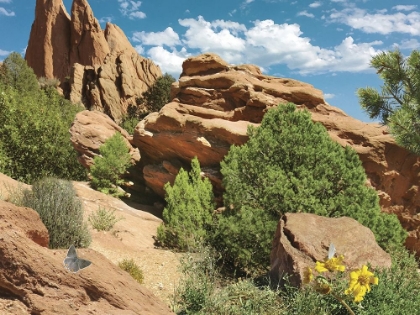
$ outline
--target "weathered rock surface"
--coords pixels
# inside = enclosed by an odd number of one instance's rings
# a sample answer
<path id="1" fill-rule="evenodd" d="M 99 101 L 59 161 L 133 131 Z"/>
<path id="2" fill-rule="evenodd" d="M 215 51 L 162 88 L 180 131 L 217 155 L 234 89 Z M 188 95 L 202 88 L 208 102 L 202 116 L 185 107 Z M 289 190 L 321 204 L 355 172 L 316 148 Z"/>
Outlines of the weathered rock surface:
<path id="1" fill-rule="evenodd" d="M 78 158 L 79 162 L 88 169 L 93 163 L 94 157 L 100 154 L 99 147 L 108 139 L 113 136 L 116 132 L 120 132 L 124 138 L 127 146 L 130 150 L 130 154 L 132 158 L 132 163 L 134 164 L 140 161 L 140 154 L 138 149 L 133 147 L 130 143 L 132 137 L 105 114 L 97 111 L 91 111 L 85 110 L 77 114 L 73 123 L 70 129 L 71 138 L 70 139 L 74 147 L 80 154 Z"/>
<path id="2" fill-rule="evenodd" d="M 86 0 L 74 0 L 72 5 L 71 18 L 67 12 L 61 0 L 36 0 L 35 20 L 33 24 L 25 58 L 38 77 L 58 78 L 65 93 L 70 100 L 75 103 L 81 102 L 89 109 L 95 109 L 106 113 L 118 122 L 126 112 L 128 105 L 136 104 L 135 100 L 154 83 L 156 79 L 162 75 L 160 68 L 150 60 L 142 57 L 136 52 L 121 29 L 113 24 L 107 22 L 106 29 L 102 30 L 98 21 L 94 16 L 91 8 Z"/>
<path id="3" fill-rule="evenodd" d="M 161 109 L 159 113 L 150 114 L 138 124 L 134 133 L 132 142 L 141 151 L 146 183 L 163 197 L 163 186 L 167 180 L 173 181 L 175 175 L 163 167 L 163 163 L 175 163 L 187 169 L 193 156 L 197 156 L 215 187 L 215 192 L 220 194 L 222 190 L 219 169 L 219 164 L 232 144 L 239 145 L 247 141 L 247 127 L 251 124 L 256 125 L 260 123 L 265 112 L 271 107 L 290 102 L 297 104 L 300 109 L 306 108 L 311 112 L 313 120 L 322 123 L 327 129 L 332 138 L 344 146 L 349 145 L 355 149 L 361 159 L 371 185 L 377 190 L 383 211 L 396 213 L 404 226 L 410 233 L 406 246 L 420 254 L 420 204 L 420 158 L 408 152 L 396 144 L 392 136 L 388 134 L 387 127 L 372 123 L 364 123 L 347 115 L 341 110 L 326 103 L 321 91 L 308 84 L 294 80 L 263 75 L 258 67 L 251 65 L 229 66 L 216 55 L 207 54 L 187 59 L 183 65 L 183 73 L 178 82 L 173 84 L 171 93 L 172 101 Z"/>
<path id="4" fill-rule="evenodd" d="M 126 273 L 107 260 L 103 255 L 89 249 L 78 249 L 78 256 L 92 261 L 92 265 L 85 269 L 75 274 L 68 272 L 63 265 L 63 260 L 66 255 L 67 250 L 51 250 L 39 245 L 26 236 L 24 225 L 27 217 L 17 218 L 25 212 L 34 212 L 33 210 L 25 208 L 21 209 L 7 202 L 0 201 L 0 212 L 2 219 L 0 223 L 0 271 L 0 301 L 6 296 L 9 301 L 18 300 L 22 303 L 1 303 L 0 313 L 19 314 L 149 314 L 174 314 L 148 290 L 136 282 Z M 35 220 L 36 213 L 35 212 L 32 230 L 43 224 L 39 220 Z M 46 229 L 40 227 L 39 234 Z"/>
<path id="5" fill-rule="evenodd" d="M 359 269 L 362 265 L 370 263 L 372 267 L 387 268 L 391 267 L 391 257 L 376 243 L 374 235 L 371 230 L 365 227 L 350 217 L 332 218 L 323 217 L 312 214 L 296 213 L 288 213 L 282 217 L 279 222 L 273 242 L 273 247 L 270 258 L 271 266 L 270 276 L 274 284 L 282 280 L 284 274 L 292 275 L 289 279 L 291 284 L 299 287 L 302 283 L 304 269 L 307 267 L 315 268 L 315 261 L 324 261 L 328 255 L 328 250 L 331 243 L 335 246 L 337 255 L 344 255 L 344 263 L 347 271 L 354 269 Z"/>

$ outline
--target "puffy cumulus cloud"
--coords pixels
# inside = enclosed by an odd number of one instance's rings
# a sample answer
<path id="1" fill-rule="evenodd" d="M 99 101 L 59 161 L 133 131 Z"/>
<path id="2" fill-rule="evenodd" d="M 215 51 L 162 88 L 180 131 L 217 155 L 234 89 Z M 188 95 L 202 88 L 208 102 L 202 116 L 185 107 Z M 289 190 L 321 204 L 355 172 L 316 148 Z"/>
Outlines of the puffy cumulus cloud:
<path id="1" fill-rule="evenodd" d="M 309 13 L 305 10 L 303 11 L 301 11 L 297 13 L 297 16 L 305 16 L 310 18 L 314 18 L 315 17 L 314 14 L 310 13 Z"/>
<path id="2" fill-rule="evenodd" d="M 303 37 L 298 24 L 276 24 L 271 20 L 256 21 L 254 27 L 249 30 L 246 35 L 247 41 L 250 47 L 248 50 L 251 61 L 263 66 L 268 67 L 279 64 L 286 64 L 290 69 L 295 70 L 302 74 L 321 73 L 339 71 L 357 72 L 367 70 L 372 56 L 378 53 L 372 46 L 381 44 L 381 42 L 355 44 L 352 37 L 347 37 L 337 46 L 332 49 L 325 49 L 311 44 L 309 38 Z"/>
<path id="3" fill-rule="evenodd" d="M 162 72 L 166 72 L 174 76 L 175 78 L 179 76 L 182 71 L 182 64 L 185 59 L 191 56 L 184 47 L 179 50 L 174 49 L 171 51 L 167 50 L 161 46 L 157 46 L 149 49 L 147 53 L 150 58 L 158 65 L 161 67 Z"/>
<path id="4" fill-rule="evenodd" d="M 135 42 L 140 42 L 144 45 L 159 46 L 167 45 L 165 46 L 173 47 L 181 44 L 178 34 L 170 27 L 167 27 L 164 31 L 160 32 L 149 32 L 147 33 L 143 31 L 139 32 L 134 32 L 132 39 Z"/>
<path id="5" fill-rule="evenodd" d="M 235 22 L 218 20 L 210 23 L 200 16 L 196 19 L 180 19 L 178 23 L 186 28 L 183 34 L 177 35 L 172 28 L 168 28 L 164 31 L 158 33 L 136 32 L 133 40 L 141 43 L 142 50 L 144 46 L 153 46 L 146 51 L 147 55 L 160 65 L 163 71 L 176 75 L 180 73 L 182 61 L 193 53 L 215 52 L 228 62 L 236 64 L 245 63 L 255 64 L 265 69 L 279 65 L 285 65 L 290 69 L 303 74 L 313 74 L 342 71 L 353 72 L 365 71 L 370 69 L 369 63 L 372 57 L 379 52 L 374 47 L 382 44 L 383 42 L 355 43 L 352 37 L 348 37 L 334 47 L 326 49 L 312 44 L 310 38 L 304 36 L 298 24 L 276 24 L 273 20 L 254 21 L 252 26 L 248 28 Z M 171 48 L 166 50 L 165 46 Z"/>
<path id="6" fill-rule="evenodd" d="M 146 18 L 146 14 L 138 9 L 140 8 L 140 7 L 142 3 L 141 1 L 118 0 L 120 7 L 120 11 L 124 16 L 128 16 L 131 19 L 142 19 Z"/>
<path id="7" fill-rule="evenodd" d="M 245 40 L 237 35 L 238 31 L 242 29 L 240 24 L 232 22 L 228 23 L 220 20 L 215 21 L 214 24 L 209 22 L 205 21 L 203 17 L 199 15 L 198 19 L 186 19 L 178 20 L 179 24 L 187 28 L 182 41 L 187 47 L 200 50 L 201 51 L 211 51 L 220 54 L 222 58 L 229 62 L 233 62 L 240 58 L 241 52 L 245 51 L 246 45 Z M 223 28 L 219 30 L 222 26 Z"/>
<path id="8" fill-rule="evenodd" d="M 0 15 L 2 15 L 10 17 L 15 16 L 15 12 L 11 11 L 8 10 L 2 7 L 0 7 Z"/>
<path id="9" fill-rule="evenodd" d="M 365 10 L 357 8 L 349 8 L 339 11 L 335 11 L 330 14 L 329 18 L 331 22 L 343 23 L 355 29 L 359 29 L 367 33 L 377 33 L 386 35 L 394 32 L 415 35 L 420 35 L 420 13 L 415 11 L 407 14 L 401 12 L 397 12 L 392 14 L 386 14 L 382 11 L 372 14 L 369 13 Z"/>

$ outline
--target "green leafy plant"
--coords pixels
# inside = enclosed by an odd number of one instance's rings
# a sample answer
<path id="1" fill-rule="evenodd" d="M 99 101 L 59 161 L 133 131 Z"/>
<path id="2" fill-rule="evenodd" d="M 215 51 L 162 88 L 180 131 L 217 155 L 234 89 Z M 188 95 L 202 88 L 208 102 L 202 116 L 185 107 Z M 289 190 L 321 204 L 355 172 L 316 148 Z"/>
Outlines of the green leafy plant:
<path id="1" fill-rule="evenodd" d="M 70 142 L 70 136 L 68 131 L 76 114 L 81 108 L 66 100 L 54 89 L 41 90 L 38 86 L 36 76 L 19 54 L 11 54 L 0 68 L 0 107 L 0 172 L 25 183 L 31 183 L 46 177 L 56 177 L 65 179 L 82 180 L 86 179 L 86 171 L 77 159 L 77 154 Z"/>
<path id="2" fill-rule="evenodd" d="M 191 162 L 191 170 L 189 173 L 181 168 L 172 187 L 169 182 L 164 186 L 166 193 L 166 199 L 167 204 L 163 211 L 163 219 L 164 223 L 158 227 L 157 234 L 157 240 L 165 246 L 177 248 L 180 250 L 192 250 L 199 247 L 207 240 L 209 236 L 208 232 L 212 223 L 212 214 L 215 206 L 214 201 L 214 197 L 210 181 L 206 178 L 202 179 L 200 165 L 198 159 L 194 158 Z"/>
<path id="3" fill-rule="evenodd" d="M 85 247 L 89 246 L 91 239 L 86 223 L 83 222 L 83 209 L 81 203 L 74 190 L 72 183 L 68 181 L 54 178 L 46 178 L 34 183 L 31 190 L 24 190 L 21 202 L 23 206 L 31 208 L 38 212 L 42 221 L 46 227 L 49 233 L 49 248 L 67 248 L 72 244 L 76 247 Z"/>
<path id="4" fill-rule="evenodd" d="M 226 260 L 250 272 L 261 272 L 268 266 L 270 243 L 280 216 L 285 212 L 303 212 L 332 217 L 347 216 L 354 218 L 364 225 L 372 229 L 379 244 L 385 247 L 391 244 L 401 244 L 405 240 L 406 234 L 396 216 L 381 213 L 376 191 L 366 185 L 366 174 L 355 151 L 348 146 L 344 148 L 330 138 L 322 124 L 312 122 L 309 111 L 296 111 L 295 105 L 289 103 L 269 110 L 265 115 L 259 128 L 249 128 L 249 141 L 241 146 L 232 146 L 228 154 L 221 163 L 221 171 L 225 188 L 224 201 L 226 209 L 218 218 L 213 234 L 212 243 L 224 255 Z"/>
<path id="5" fill-rule="evenodd" d="M 371 66 L 377 70 L 377 73 L 384 83 L 380 92 L 375 89 L 370 87 L 360 88 L 357 92 L 361 106 L 369 114 L 370 118 L 380 118 L 382 122 L 390 127 L 391 133 L 395 136 L 397 143 L 420 156 L 420 77 L 419 73 L 420 63 L 420 51 L 416 50 L 412 51 L 409 57 L 405 58 L 399 50 L 383 52 L 372 57 Z"/>
<path id="6" fill-rule="evenodd" d="M 100 152 L 100 156 L 95 156 L 93 165 L 90 170 L 91 178 L 91 185 L 93 188 L 102 192 L 116 196 L 119 196 L 123 194 L 119 191 L 119 185 L 125 182 L 121 178 L 121 177 L 130 165 L 131 158 L 129 153 L 129 149 L 126 144 L 122 135 L 117 131 L 113 136 L 106 140 L 104 144 L 100 146 L 99 150 Z"/>
<path id="7" fill-rule="evenodd" d="M 123 270 L 127 272 L 132 276 L 134 280 L 141 284 L 144 282 L 144 277 L 143 272 L 133 259 L 123 259 L 122 261 L 118 263 L 118 266 Z"/>
<path id="8" fill-rule="evenodd" d="M 118 218 L 115 214 L 115 210 L 109 210 L 105 208 L 101 207 L 99 207 L 99 209 L 94 213 L 90 214 L 88 219 L 92 226 L 94 228 L 99 231 L 108 231 L 112 229 L 115 224 L 124 218 L 120 217 Z"/>

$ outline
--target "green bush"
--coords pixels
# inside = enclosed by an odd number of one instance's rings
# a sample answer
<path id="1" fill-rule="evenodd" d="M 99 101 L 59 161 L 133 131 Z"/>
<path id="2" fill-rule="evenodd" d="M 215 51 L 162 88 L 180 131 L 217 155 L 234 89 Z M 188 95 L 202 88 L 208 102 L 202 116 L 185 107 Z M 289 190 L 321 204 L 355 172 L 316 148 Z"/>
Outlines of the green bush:
<path id="1" fill-rule="evenodd" d="M 94 161 L 94 165 L 90 168 L 91 180 L 91 184 L 93 188 L 107 194 L 111 194 L 117 196 L 122 195 L 119 191 L 119 186 L 124 182 L 121 177 L 130 165 L 131 158 L 129 153 L 129 149 L 126 144 L 122 135 L 117 131 L 113 136 L 106 140 L 104 144 L 100 146 L 99 150 L 100 152 L 100 156 L 95 156 Z"/>
<path id="2" fill-rule="evenodd" d="M 76 247 L 85 247 L 89 246 L 91 239 L 87 226 L 83 221 L 83 209 L 81 203 L 76 194 L 71 182 L 64 180 L 52 178 L 46 178 L 34 183 L 31 190 L 26 190 L 23 192 L 22 205 L 33 209 L 38 212 L 42 221 L 46 227 L 49 233 L 49 248 L 68 248 L 72 244 Z"/>
<path id="3" fill-rule="evenodd" d="M 200 165 L 198 159 L 194 158 L 191 163 L 192 168 L 190 172 L 181 169 L 175 179 L 173 186 L 168 183 L 164 187 L 166 194 L 166 199 L 167 204 L 163 211 L 163 219 L 164 223 L 158 227 L 157 234 L 157 239 L 165 246 L 177 248 L 181 250 L 193 250 L 201 245 L 208 240 L 210 227 L 212 222 L 212 215 L 214 208 L 214 197 L 210 181 L 206 178 L 202 179 Z"/>
<path id="4" fill-rule="evenodd" d="M 82 180 L 86 179 L 86 171 L 77 159 L 77 154 L 70 141 L 69 129 L 76 114 L 81 108 L 72 104 L 66 100 L 52 87 L 42 91 L 38 86 L 38 82 L 33 72 L 19 54 L 11 54 L 1 67 L 0 77 L 0 172 L 25 183 L 31 183 L 46 177 L 56 177 L 65 179 Z"/>
<path id="5" fill-rule="evenodd" d="M 99 231 L 108 231 L 112 229 L 115 224 L 119 221 L 123 219 L 122 217 L 118 218 L 117 218 L 115 214 L 115 210 L 109 210 L 105 208 L 99 207 L 99 209 L 94 213 L 90 214 L 88 219 L 92 226 L 94 228 Z"/>
<path id="6" fill-rule="evenodd" d="M 122 261 L 118 263 L 118 266 L 123 270 L 129 273 L 133 278 L 135 280 L 139 283 L 142 284 L 144 280 L 144 277 L 143 272 L 135 262 L 133 259 L 123 259 Z"/>
<path id="7" fill-rule="evenodd" d="M 265 115 L 259 128 L 249 128 L 249 141 L 240 147 L 232 146 L 228 154 L 221 163 L 221 170 L 225 189 L 224 200 L 226 209 L 215 228 L 213 244 L 234 264 L 250 270 L 258 266 L 265 269 L 269 262 L 270 243 L 274 235 L 277 223 L 281 215 L 288 212 L 303 212 L 332 217 L 349 216 L 372 229 L 379 244 L 384 247 L 393 244 L 403 244 L 406 234 L 396 216 L 381 213 L 376 191 L 366 185 L 366 174 L 355 151 L 349 146 L 344 148 L 330 138 L 326 130 L 321 124 L 312 122 L 309 111 L 296 111 L 295 104 L 286 104 L 269 110 Z M 256 237 L 249 237 L 250 232 Z M 246 228 L 250 224 L 255 225 Z"/>
<path id="8" fill-rule="evenodd" d="M 146 91 L 142 95 L 142 96 L 136 99 L 136 105 L 129 105 L 127 109 L 127 113 L 120 123 L 120 127 L 126 130 L 129 134 L 133 134 L 135 128 L 139 121 L 150 113 L 153 112 L 158 112 L 165 104 L 169 103 L 170 99 L 171 84 L 176 81 L 172 76 L 166 73 L 166 74 L 158 78 L 152 86 Z"/>

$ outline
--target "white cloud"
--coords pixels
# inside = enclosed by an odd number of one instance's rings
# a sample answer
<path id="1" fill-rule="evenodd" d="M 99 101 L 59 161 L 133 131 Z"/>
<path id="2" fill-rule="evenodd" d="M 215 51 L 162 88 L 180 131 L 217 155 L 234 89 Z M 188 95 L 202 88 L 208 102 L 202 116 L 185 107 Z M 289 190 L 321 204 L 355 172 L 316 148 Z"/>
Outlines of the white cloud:
<path id="1" fill-rule="evenodd" d="M 393 7 L 392 8 L 392 9 L 400 11 L 411 11 L 416 9 L 417 7 L 417 5 L 397 5 Z"/>
<path id="2" fill-rule="evenodd" d="M 171 47 L 182 44 L 181 43 L 178 35 L 171 27 L 167 27 L 163 32 L 151 32 L 147 33 L 143 31 L 139 32 L 134 32 L 132 40 L 135 42 L 140 42 L 144 45 L 161 46 L 165 45 Z"/>
<path id="3" fill-rule="evenodd" d="M 11 17 L 11 16 L 15 16 L 15 12 L 6 10 L 5 8 L 1 7 L 0 8 L 0 15 L 3 15 Z"/>
<path id="4" fill-rule="evenodd" d="M 331 22 L 343 23 L 355 29 L 359 29 L 367 33 L 377 33 L 386 35 L 394 32 L 399 33 L 404 33 L 414 35 L 420 35 L 420 12 L 411 12 L 407 14 L 400 12 L 392 14 L 377 13 L 373 14 L 367 13 L 366 10 L 354 8 L 333 12 L 330 16 Z"/>
<path id="5" fill-rule="evenodd" d="M 324 99 L 331 99 L 335 97 L 335 94 L 329 93 L 324 93 Z"/>
<path id="6" fill-rule="evenodd" d="M 7 56 L 12 52 L 4 50 L 0 49 L 0 56 L 3 57 L 3 56 Z"/>
<path id="7" fill-rule="evenodd" d="M 100 24 L 101 23 L 105 23 L 112 22 L 113 18 L 114 17 L 103 17 L 99 19 Z"/>
<path id="8" fill-rule="evenodd" d="M 245 40 L 238 36 L 237 33 L 240 28 L 237 23 L 231 22 L 230 28 L 224 28 L 219 31 L 216 30 L 223 25 L 222 21 L 218 20 L 212 23 L 205 21 L 203 17 L 199 16 L 197 20 L 193 19 L 188 19 L 178 20 L 179 24 L 188 28 L 184 35 L 182 42 L 189 48 L 198 49 L 203 52 L 215 52 L 217 53 L 228 62 L 233 62 L 241 57 L 240 53 L 244 51 L 246 46 Z M 233 26 L 234 30 L 232 32 L 231 30 Z"/>
<path id="9" fill-rule="evenodd" d="M 253 21 L 254 25 L 248 28 L 236 22 L 219 20 L 209 22 L 200 16 L 196 19 L 178 19 L 179 24 L 187 28 L 183 34 L 177 34 L 172 28 L 168 28 L 161 32 L 156 33 L 136 32 L 132 40 L 142 43 L 137 50 L 144 52 L 143 45 L 154 46 L 147 50 L 148 56 L 161 66 L 163 71 L 173 74 L 180 74 L 182 61 L 192 54 L 211 52 L 218 54 L 229 63 L 237 64 L 246 63 L 251 63 L 266 69 L 279 65 L 285 65 L 290 69 L 303 74 L 332 73 L 341 71 L 352 72 L 366 71 L 370 69 L 369 63 L 372 57 L 380 51 L 373 48 L 383 43 L 379 41 L 356 43 L 353 38 L 349 36 L 332 48 L 323 48 L 312 44 L 310 38 L 304 36 L 298 24 L 276 24 L 273 20 Z"/>
<path id="10" fill-rule="evenodd" d="M 13 1 L 9 0 L 0 0 L 0 3 L 10 3 Z"/>
<path id="11" fill-rule="evenodd" d="M 313 15 L 315 14 L 309 13 L 305 10 L 300 12 L 299 13 L 298 11 L 297 16 L 305 16 L 310 18 L 314 18 L 315 16 Z"/>
<path id="12" fill-rule="evenodd" d="M 308 6 L 311 8 L 316 8 L 321 6 L 323 4 L 319 1 L 317 1 L 312 3 Z"/>
<path id="13" fill-rule="evenodd" d="M 403 39 L 400 44 L 395 43 L 394 46 L 397 47 L 402 50 L 411 50 L 420 49 L 420 42 L 416 39 Z"/>
<path id="14" fill-rule="evenodd" d="M 141 1 L 118 0 L 118 1 L 120 5 L 120 11 L 124 16 L 128 16 L 131 19 L 142 19 L 146 18 L 146 14 L 143 12 L 138 10 L 140 7 L 142 3 Z"/>
<path id="15" fill-rule="evenodd" d="M 134 47 L 137 52 L 139 55 L 143 55 L 144 54 L 144 50 L 143 46 L 139 45 L 137 45 Z"/>
<path id="16" fill-rule="evenodd" d="M 157 64 L 161 67 L 162 72 L 167 72 L 175 77 L 179 76 L 182 71 L 182 64 L 184 60 L 190 56 L 184 47 L 179 51 L 175 49 L 171 51 L 166 50 L 161 46 L 157 46 L 148 50 L 148 56 Z"/>

